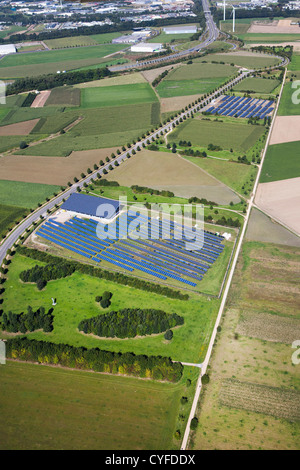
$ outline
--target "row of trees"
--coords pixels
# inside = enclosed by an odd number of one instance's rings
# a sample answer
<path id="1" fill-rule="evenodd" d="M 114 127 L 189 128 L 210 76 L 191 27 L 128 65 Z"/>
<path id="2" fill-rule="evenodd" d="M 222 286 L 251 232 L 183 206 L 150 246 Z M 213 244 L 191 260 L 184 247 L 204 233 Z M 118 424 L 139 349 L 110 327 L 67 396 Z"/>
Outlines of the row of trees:
<path id="1" fill-rule="evenodd" d="M 148 193 L 152 195 L 158 195 L 166 197 L 174 197 L 174 193 L 170 191 L 164 190 L 157 190 L 150 188 L 142 186 L 134 185 L 132 185 L 131 188 L 134 193 L 139 193 L 144 194 Z"/>
<path id="2" fill-rule="evenodd" d="M 108 68 L 102 66 L 102 68 L 83 70 L 69 72 L 57 74 L 57 73 L 50 74 L 33 77 L 28 77 L 17 79 L 7 87 L 7 95 L 11 95 L 31 90 L 41 90 L 50 89 L 65 85 L 71 85 L 83 82 L 97 80 L 112 75 Z"/>
<path id="3" fill-rule="evenodd" d="M 115 282 L 119 284 L 129 286 L 146 291 L 153 292 L 171 298 L 175 298 L 181 300 L 189 300 L 189 295 L 161 285 L 133 277 L 128 276 L 124 274 L 110 271 L 73 261 L 63 262 L 74 266 L 76 271 L 95 277 Z M 18 246 L 18 252 L 30 258 L 52 264 L 61 264 L 63 259 L 35 249 L 30 249 L 24 246 Z M 48 272 L 47 266 L 44 266 Z"/>
<path id="4" fill-rule="evenodd" d="M 44 307 L 40 307 L 34 312 L 31 306 L 28 306 L 27 313 L 15 314 L 10 311 L 9 310 L 8 314 L 4 313 L 1 318 L 1 329 L 13 333 L 20 332 L 24 334 L 27 332 L 31 332 L 42 328 L 45 332 L 51 332 L 53 329 L 53 316 L 51 315 L 52 311 L 50 310 L 46 315 Z"/>
<path id="5" fill-rule="evenodd" d="M 135 309 L 128 308 L 117 311 L 112 311 L 106 314 L 83 320 L 79 323 L 78 328 L 81 331 L 85 333 L 92 333 L 100 337 L 107 337 L 130 338 L 137 336 L 142 336 L 160 333 L 178 325 L 181 325 L 185 322 L 183 318 L 175 313 L 169 314 L 161 310 L 151 309 Z"/>
<path id="6" fill-rule="evenodd" d="M 116 374 L 128 375 L 145 378 L 150 378 L 156 380 L 164 380 L 172 382 L 177 382 L 182 378 L 183 367 L 181 363 L 173 362 L 169 357 L 138 355 L 131 353 L 118 353 L 101 350 L 97 348 L 89 349 L 62 344 L 32 340 L 25 338 L 16 338 L 7 340 L 6 345 L 6 350 L 7 358 L 17 359 L 26 361 L 58 365 L 71 368 Z"/>

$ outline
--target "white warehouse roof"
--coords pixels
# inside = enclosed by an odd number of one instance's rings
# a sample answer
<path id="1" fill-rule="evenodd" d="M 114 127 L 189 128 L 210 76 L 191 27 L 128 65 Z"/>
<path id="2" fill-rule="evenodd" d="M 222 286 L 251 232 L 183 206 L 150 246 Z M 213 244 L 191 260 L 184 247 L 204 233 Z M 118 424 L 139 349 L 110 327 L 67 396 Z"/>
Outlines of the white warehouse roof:
<path id="1" fill-rule="evenodd" d="M 197 26 L 195 25 L 191 25 L 181 26 L 180 25 L 176 26 L 164 27 L 163 29 L 166 34 L 179 34 L 190 33 L 192 34 L 197 32 Z"/>
<path id="2" fill-rule="evenodd" d="M 16 53 L 16 49 L 14 44 L 1 45 L 0 43 L 0 56 L 3 55 L 14 53 Z"/>
<path id="3" fill-rule="evenodd" d="M 142 42 L 131 47 L 131 51 L 136 52 L 153 52 L 158 51 L 162 49 L 162 44 L 160 43 L 142 43 Z"/>

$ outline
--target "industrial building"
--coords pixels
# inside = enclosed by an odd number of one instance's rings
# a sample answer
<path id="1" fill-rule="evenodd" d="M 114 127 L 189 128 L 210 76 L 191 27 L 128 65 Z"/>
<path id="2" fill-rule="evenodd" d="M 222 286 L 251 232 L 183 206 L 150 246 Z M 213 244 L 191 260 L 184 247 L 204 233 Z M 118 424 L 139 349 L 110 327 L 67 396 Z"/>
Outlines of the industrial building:
<path id="1" fill-rule="evenodd" d="M 157 52 L 162 50 L 162 44 L 160 43 L 143 43 L 144 42 L 131 46 L 131 51 L 134 52 L 143 52 L 150 53 Z"/>
<path id="2" fill-rule="evenodd" d="M 0 56 L 10 54 L 16 53 L 16 48 L 14 44 L 8 44 L 6 45 L 0 44 Z"/>
<path id="3" fill-rule="evenodd" d="M 150 37 L 151 35 L 151 31 L 147 30 L 143 30 L 141 31 L 134 31 L 132 34 L 128 35 L 124 35 L 119 37 L 112 40 L 112 43 L 117 44 L 134 44 L 145 39 Z"/>
<path id="4" fill-rule="evenodd" d="M 185 25 L 181 26 L 180 25 L 176 26 L 164 27 L 163 30 L 166 34 L 196 34 L 198 29 L 196 25 Z"/>

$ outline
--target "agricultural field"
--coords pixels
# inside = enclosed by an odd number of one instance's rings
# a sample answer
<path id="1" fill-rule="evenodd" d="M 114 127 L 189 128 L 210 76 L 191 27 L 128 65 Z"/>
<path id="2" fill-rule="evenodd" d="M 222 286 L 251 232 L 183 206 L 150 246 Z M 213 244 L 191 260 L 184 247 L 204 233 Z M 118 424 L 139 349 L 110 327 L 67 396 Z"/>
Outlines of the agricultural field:
<path id="1" fill-rule="evenodd" d="M 300 115 L 300 106 L 298 102 L 299 100 L 299 96 L 298 89 L 295 84 L 293 86 L 293 82 L 289 80 L 286 80 L 283 90 L 278 111 L 278 116 L 293 116 Z"/>
<path id="2" fill-rule="evenodd" d="M 133 105 L 121 106 L 109 106 L 101 108 L 82 108 L 65 111 L 60 114 L 49 116 L 46 120 L 42 127 L 37 129 L 38 133 L 45 132 L 56 132 L 59 124 L 63 127 L 76 119 L 79 115 L 84 118 L 69 131 L 47 142 L 43 142 L 39 144 L 18 152 L 16 154 L 43 156 L 68 156 L 71 152 L 76 151 L 105 148 L 120 145 L 125 145 L 159 123 L 160 119 L 160 113 L 159 102 L 153 103 L 142 103 Z M 56 109 L 51 107 L 47 107 L 43 109 Z M 112 95 L 110 100 L 113 100 Z"/>
<path id="3" fill-rule="evenodd" d="M 168 190 L 174 192 L 176 197 L 188 198 L 193 197 L 204 198 L 217 203 L 227 205 L 232 201 L 238 203 L 240 199 L 230 189 L 197 166 L 176 154 L 164 152 L 159 152 L 147 150 L 142 150 L 137 156 L 127 161 L 107 175 L 108 180 L 118 181 L 120 185 L 129 187 L 135 184 L 161 190 Z"/>
<path id="4" fill-rule="evenodd" d="M 237 91 L 253 93 L 263 93 L 267 94 L 272 93 L 275 88 L 277 88 L 280 83 L 278 80 L 267 79 L 263 78 L 256 78 L 252 77 L 254 78 L 247 78 L 236 85 L 233 89 L 233 91 Z"/>
<path id="5" fill-rule="evenodd" d="M 210 382 L 207 386 L 200 405 L 198 430 L 193 434 L 190 446 L 193 450 L 200 449 L 238 449 L 267 449 L 299 449 L 299 399 L 300 385 L 296 367 L 292 362 L 291 340 L 299 337 L 300 330 L 299 311 L 300 301 L 296 278 L 300 260 L 299 248 L 265 243 L 247 242 L 243 246 L 226 309 L 210 369 Z"/>
<path id="6" fill-rule="evenodd" d="M 74 47 L 79 47 L 96 45 L 100 44 L 90 36 L 75 36 L 73 37 L 69 37 L 53 39 L 48 39 L 44 41 L 47 47 L 52 50 L 53 49 L 58 49 Z"/>
<path id="7" fill-rule="evenodd" d="M 72 70 L 87 66 L 94 65 L 101 63 L 101 59 L 108 55 L 119 51 L 124 48 L 124 45 L 108 44 L 102 45 L 67 49 L 19 54 L 9 55 L 0 61 L 0 75 L 1 79 L 6 78 L 14 78 L 36 76 L 51 73 L 55 73 L 59 70 Z"/>
<path id="8" fill-rule="evenodd" d="M 194 118 L 186 121 L 175 129 L 167 138 L 170 143 L 175 142 L 177 143 L 181 140 L 190 141 L 193 146 L 207 147 L 210 143 L 219 146 L 223 149 L 228 150 L 232 149 L 238 152 L 247 152 L 250 148 L 254 146 L 258 139 L 262 137 L 265 129 L 263 126 L 254 126 L 239 122 L 235 123 L 216 121 L 204 120 Z"/>
<path id="9" fill-rule="evenodd" d="M 8 205 L 0 204 L 0 237 L 6 234 L 8 228 L 12 228 L 14 225 L 15 220 L 19 220 L 26 214 L 26 210 L 24 210 L 24 208 L 13 206 Z"/>
<path id="10" fill-rule="evenodd" d="M 189 33 L 177 34 L 166 34 L 163 30 L 159 35 L 152 38 L 147 41 L 147 42 L 152 43 L 163 43 L 161 44 L 180 43 L 189 40 L 190 38 L 193 34 Z"/>
<path id="11" fill-rule="evenodd" d="M 288 67 L 288 70 L 291 71 L 299 71 L 300 69 L 300 54 L 298 53 L 294 53 L 292 57 L 292 59 Z"/>
<path id="12" fill-rule="evenodd" d="M 144 103 L 150 103 L 158 101 L 155 93 L 148 83 L 137 83 L 135 84 L 109 86 L 95 87 L 87 88 L 83 88 L 81 92 L 81 108 L 91 108 L 117 106 L 123 106 Z"/>
<path id="13" fill-rule="evenodd" d="M 195 59 L 195 62 L 200 62 L 202 63 L 215 61 L 219 62 L 223 62 L 226 64 L 233 64 L 240 67 L 245 67 L 251 69 L 258 69 L 262 67 L 271 66 L 278 64 L 278 59 L 271 57 L 265 55 L 263 56 L 259 54 L 250 52 L 242 51 L 238 51 L 240 52 L 232 53 L 233 52 L 214 54 L 209 54 L 202 58 L 202 57 Z"/>
<path id="14" fill-rule="evenodd" d="M 15 206 L 18 208 L 34 208 L 38 205 L 36 204 L 45 202 L 46 197 L 52 197 L 54 192 L 60 192 L 60 187 L 56 185 L 49 185 L 29 183 L 14 181 L 4 180 L 0 180 L 0 198 L 1 204 Z"/>
<path id="15" fill-rule="evenodd" d="M 221 85 L 226 79 L 236 73 L 236 69 L 230 65 L 208 64 L 193 63 L 189 65 L 184 65 L 177 67 L 170 71 L 166 78 L 159 83 L 156 89 L 161 98 L 166 98 L 180 96 L 199 94 L 205 94 Z"/>
<path id="16" fill-rule="evenodd" d="M 299 158 L 300 148 L 300 140 L 295 142 L 292 142 L 274 145 L 270 145 L 268 148 L 261 175 L 260 182 L 263 183 L 282 180 L 290 178 L 295 178 L 300 176 L 300 162 Z"/>
<path id="17" fill-rule="evenodd" d="M 80 90 L 76 88 L 72 87 L 68 87 L 64 86 L 65 87 L 58 87 L 51 90 L 51 93 L 45 104 L 47 106 L 80 106 Z"/>
<path id="18" fill-rule="evenodd" d="M 181 395 L 186 395 L 187 389 L 183 381 L 178 385 L 79 371 L 73 371 L 57 368 L 9 361 L 1 372 L 1 409 L 2 423 L 0 427 L 1 441 L 0 446 L 1 450 L 9 449 L 78 450 L 126 450 L 130 444 L 130 449 L 176 449 L 179 443 L 171 438 L 175 431 L 179 414 L 186 413 L 185 406 L 180 404 Z M 190 378 L 194 381 L 194 374 L 190 369 L 185 372 L 185 379 Z M 188 390 L 194 390 L 192 385 Z"/>

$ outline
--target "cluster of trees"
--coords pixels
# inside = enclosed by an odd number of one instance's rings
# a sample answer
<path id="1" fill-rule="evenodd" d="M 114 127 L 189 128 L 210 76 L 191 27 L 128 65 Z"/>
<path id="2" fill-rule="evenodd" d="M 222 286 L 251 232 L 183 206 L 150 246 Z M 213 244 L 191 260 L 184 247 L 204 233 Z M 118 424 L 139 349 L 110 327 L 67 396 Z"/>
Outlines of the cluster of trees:
<path id="1" fill-rule="evenodd" d="M 255 52 L 259 52 L 269 54 L 274 54 L 279 55 L 282 57 L 288 58 L 290 60 L 292 59 L 293 51 L 293 46 L 288 45 L 284 47 L 278 46 L 270 46 L 264 45 L 266 46 L 259 46 L 251 47 L 251 51 Z M 300 32 L 300 27 L 299 30 Z"/>
<path id="2" fill-rule="evenodd" d="M 30 107 L 34 100 L 35 100 L 36 96 L 36 94 L 34 93 L 29 93 L 23 102 L 21 107 Z"/>
<path id="3" fill-rule="evenodd" d="M 227 218 L 223 216 L 221 219 L 216 220 L 215 224 L 230 227 L 235 227 L 239 228 L 241 226 L 241 222 L 237 219 L 234 219 L 234 221 L 231 217 Z M 211 216 L 207 216 L 208 222 L 211 217 L 212 220 L 212 217 Z"/>
<path id="4" fill-rule="evenodd" d="M 99 278 L 104 279 L 146 291 L 156 293 L 171 298 L 182 300 L 189 300 L 189 295 L 161 285 L 133 277 L 128 276 L 124 274 L 105 270 L 97 267 L 97 268 L 90 265 L 83 264 L 75 261 L 69 262 L 63 262 L 74 266 L 75 270 L 84 274 Z M 62 263 L 62 259 L 47 253 L 34 249 L 30 249 L 24 246 L 18 246 L 18 252 L 33 259 L 52 264 L 57 264 Z M 48 266 L 44 266 L 45 269 Z"/>
<path id="5" fill-rule="evenodd" d="M 205 158 L 207 157 L 207 153 L 205 151 L 201 152 L 200 150 L 194 150 L 190 148 L 188 148 L 181 152 L 183 155 L 192 156 L 198 157 Z"/>
<path id="6" fill-rule="evenodd" d="M 177 382 L 181 379 L 183 370 L 182 364 L 178 362 L 173 362 L 169 357 L 138 355 L 131 353 L 118 353 L 101 350 L 97 348 L 89 349 L 62 344 L 32 340 L 25 338 L 15 338 L 7 340 L 6 345 L 6 350 L 7 358 L 11 358 L 26 361 L 58 365 L 66 367 L 115 374 L 129 375 L 144 378 L 150 378 L 156 380 L 164 380 L 172 382 Z"/>
<path id="7" fill-rule="evenodd" d="M 95 302 L 99 302 L 102 308 L 108 308 L 111 304 L 111 299 L 113 294 L 111 292 L 107 291 L 106 291 L 101 295 L 103 296 L 96 296 L 95 300 L 97 301 Z"/>
<path id="8" fill-rule="evenodd" d="M 4 313 L 1 318 L 1 326 L 2 330 L 13 333 L 21 332 L 22 333 L 31 332 L 42 328 L 45 332 L 51 332 L 53 329 L 53 317 L 51 314 L 51 309 L 46 315 L 44 307 L 40 307 L 34 312 L 31 306 L 28 306 L 27 313 L 15 314 L 10 311 L 9 310 L 8 314 Z"/>
<path id="9" fill-rule="evenodd" d="M 223 149 L 220 146 L 210 143 L 207 148 L 209 149 L 207 150 L 214 151 L 220 151 Z"/>
<path id="10" fill-rule="evenodd" d="M 50 89 L 65 85 L 70 85 L 88 81 L 97 80 L 113 74 L 107 69 L 109 68 L 103 67 L 102 68 L 82 70 L 56 74 L 50 74 L 33 77 L 28 77 L 17 79 L 11 84 L 7 85 L 7 95 L 15 94 L 35 89 L 40 91 L 41 90 Z"/>
<path id="11" fill-rule="evenodd" d="M 170 191 L 164 190 L 157 190 L 150 188 L 136 185 L 132 185 L 131 188 L 134 193 L 140 193 L 144 194 L 148 193 L 152 195 L 158 195 L 166 197 L 174 197 L 174 193 Z"/>
<path id="12" fill-rule="evenodd" d="M 48 281 L 56 279 L 60 279 L 69 276 L 75 272 L 76 268 L 72 263 L 60 259 L 60 262 L 52 263 L 43 266 L 35 265 L 32 269 L 22 271 L 19 276 L 23 282 L 36 282 L 37 286 L 39 290 L 43 289 L 47 284 Z"/>
<path id="13" fill-rule="evenodd" d="M 79 330 L 85 333 L 92 333 L 100 337 L 107 337 L 130 338 L 137 336 L 142 336 L 160 333 L 178 325 L 182 325 L 184 323 L 184 319 L 175 313 L 169 314 L 161 310 L 149 309 L 135 309 L 127 308 L 119 311 L 112 311 L 106 314 L 81 321 L 78 326 Z"/>

